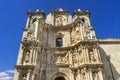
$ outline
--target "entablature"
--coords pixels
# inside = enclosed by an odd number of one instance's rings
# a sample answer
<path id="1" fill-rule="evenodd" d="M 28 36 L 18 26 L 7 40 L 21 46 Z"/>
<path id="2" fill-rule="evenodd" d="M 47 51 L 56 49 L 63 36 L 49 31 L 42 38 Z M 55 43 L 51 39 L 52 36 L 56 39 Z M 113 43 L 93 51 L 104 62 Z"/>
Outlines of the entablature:
<path id="1" fill-rule="evenodd" d="M 16 65 L 15 68 L 18 69 L 32 69 L 32 71 L 35 67 L 35 65 Z"/>

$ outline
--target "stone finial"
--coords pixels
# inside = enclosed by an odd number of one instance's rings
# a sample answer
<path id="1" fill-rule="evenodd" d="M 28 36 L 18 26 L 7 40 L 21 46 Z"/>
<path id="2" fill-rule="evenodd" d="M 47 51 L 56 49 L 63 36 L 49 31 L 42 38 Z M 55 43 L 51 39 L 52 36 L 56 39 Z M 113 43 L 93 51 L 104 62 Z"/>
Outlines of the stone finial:
<path id="1" fill-rule="evenodd" d="M 82 10 L 80 9 L 76 10 L 79 12 Z"/>
<path id="2" fill-rule="evenodd" d="M 36 9 L 36 12 L 39 12 L 39 9 Z"/>
<path id="3" fill-rule="evenodd" d="M 61 8 L 57 10 L 62 11 L 64 10 Z"/>
<path id="4" fill-rule="evenodd" d="M 30 12 L 31 12 L 31 10 L 27 11 Z"/>
<path id="5" fill-rule="evenodd" d="M 87 9 L 86 12 L 89 12 Z"/>

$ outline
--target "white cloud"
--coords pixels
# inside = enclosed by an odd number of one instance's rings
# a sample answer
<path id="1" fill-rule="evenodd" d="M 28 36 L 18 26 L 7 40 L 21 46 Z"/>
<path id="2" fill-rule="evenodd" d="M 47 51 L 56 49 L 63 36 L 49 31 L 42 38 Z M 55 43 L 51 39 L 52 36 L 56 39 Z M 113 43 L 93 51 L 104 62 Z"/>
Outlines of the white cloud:
<path id="1" fill-rule="evenodd" d="M 8 76 L 9 75 L 5 72 L 0 72 L 0 77 Z"/>
<path id="2" fill-rule="evenodd" d="M 1 72 L 0 73 L 0 80 L 13 80 L 13 78 L 14 70 L 9 70 Z"/>
<path id="3" fill-rule="evenodd" d="M 5 71 L 8 73 L 14 73 L 14 70 L 7 70 L 9 71 Z"/>
<path id="4" fill-rule="evenodd" d="M 1 77 L 0 80 L 12 80 L 13 78 L 14 77 L 6 76 L 5 77 Z"/>

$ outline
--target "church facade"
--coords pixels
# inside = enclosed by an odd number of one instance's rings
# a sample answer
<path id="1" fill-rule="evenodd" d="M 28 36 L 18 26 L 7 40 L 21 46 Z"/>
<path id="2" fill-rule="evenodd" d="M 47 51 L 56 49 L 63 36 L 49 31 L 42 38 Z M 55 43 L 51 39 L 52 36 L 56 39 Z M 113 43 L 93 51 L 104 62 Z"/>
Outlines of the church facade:
<path id="1" fill-rule="evenodd" d="M 46 20 L 45 17 L 45 13 L 38 10 L 34 12 L 28 12 L 27 15 L 28 17 L 25 29 L 24 29 L 21 43 L 17 61 L 15 68 L 14 80 L 120 80 L 120 67 L 119 69 L 120 63 L 120 40 L 118 39 L 97 39 L 96 37 L 94 28 L 91 26 L 90 17 L 90 12 L 86 11 L 82 11 L 79 9 L 76 11 L 71 15 L 67 11 L 60 8 L 61 9 L 53 10 L 47 15 Z"/>

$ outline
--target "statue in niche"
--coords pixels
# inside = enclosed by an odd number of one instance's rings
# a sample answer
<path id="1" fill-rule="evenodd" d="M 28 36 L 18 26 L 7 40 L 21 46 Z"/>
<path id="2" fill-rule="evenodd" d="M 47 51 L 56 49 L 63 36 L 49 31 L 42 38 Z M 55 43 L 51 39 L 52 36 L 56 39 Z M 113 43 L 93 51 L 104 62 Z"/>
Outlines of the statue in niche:
<path id="1" fill-rule="evenodd" d="M 97 72 L 93 72 L 93 80 L 99 80 L 99 77 Z"/>
<path id="2" fill-rule="evenodd" d="M 22 75 L 22 80 L 27 80 L 27 74 L 26 73 Z"/>
<path id="3" fill-rule="evenodd" d="M 56 19 L 56 26 L 61 26 L 62 24 L 62 17 L 60 16 L 59 15 Z"/>
<path id="4" fill-rule="evenodd" d="M 79 60 L 81 61 L 79 61 L 81 65 L 83 62 L 83 58 L 82 51 L 80 49 L 79 54 L 80 59 Z"/>
<path id="5" fill-rule="evenodd" d="M 73 62 L 74 66 L 77 66 L 78 59 L 77 56 L 77 49 L 75 48 L 73 55 Z"/>
<path id="6" fill-rule="evenodd" d="M 25 52 L 25 56 L 24 59 L 27 64 L 29 62 L 30 54 L 30 50 L 28 50 Z"/>
<path id="7" fill-rule="evenodd" d="M 91 50 L 89 50 L 90 58 L 91 62 L 95 62 L 96 61 L 95 57 L 94 52 L 91 48 Z"/>

